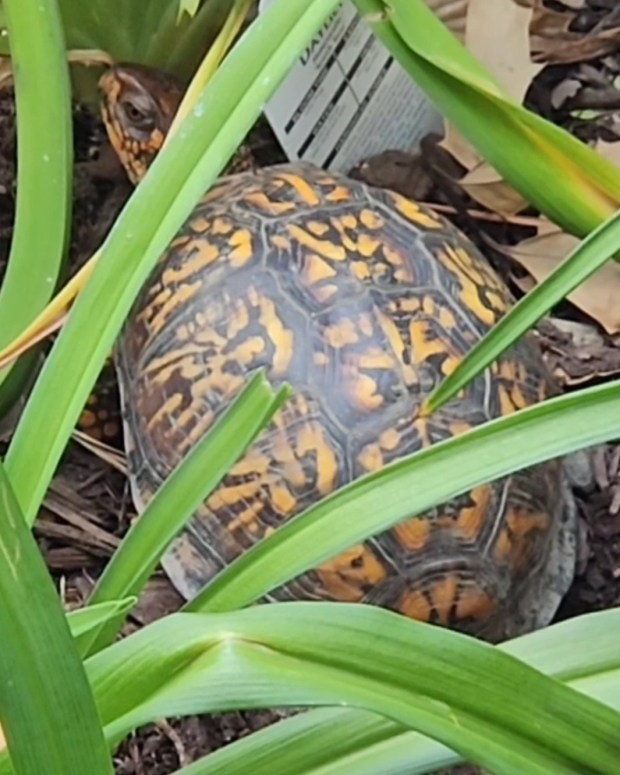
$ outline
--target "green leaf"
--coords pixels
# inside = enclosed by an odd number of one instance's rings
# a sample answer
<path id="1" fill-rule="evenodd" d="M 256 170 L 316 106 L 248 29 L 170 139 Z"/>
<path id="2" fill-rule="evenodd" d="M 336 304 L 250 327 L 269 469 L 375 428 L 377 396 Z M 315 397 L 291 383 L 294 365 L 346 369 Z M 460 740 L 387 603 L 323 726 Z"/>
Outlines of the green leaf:
<path id="1" fill-rule="evenodd" d="M 535 207 L 566 230 L 583 237 L 615 211 L 620 201 L 620 171 L 596 152 L 563 130 L 520 106 L 509 98 L 475 58 L 464 48 L 422 0 L 354 0 L 355 4 L 381 40 L 442 113 L 501 175 Z"/>
<path id="2" fill-rule="evenodd" d="M 290 392 L 283 388 L 275 396 L 262 372 L 258 372 L 211 431 L 193 449 L 187 457 L 170 475 L 127 534 L 97 583 L 90 600 L 90 604 L 139 594 L 166 549 L 186 522 L 279 409 Z M 122 622 L 122 617 L 118 617 L 103 628 L 93 645 L 96 649 L 108 644 Z"/>
<path id="3" fill-rule="evenodd" d="M 269 98 L 309 40 L 337 4 L 337 0 L 316 0 L 309 6 L 305 0 L 281 0 L 269 8 L 245 33 L 245 46 L 231 52 L 208 85 L 201 98 L 158 157 L 117 220 L 102 249 L 102 255 L 88 283 L 76 301 L 68 321 L 58 337 L 32 393 L 13 438 L 6 459 L 7 470 L 28 524 L 34 521 L 43 496 L 71 432 L 136 295 L 154 265 L 198 200 L 233 155 Z"/>
<path id="4" fill-rule="evenodd" d="M 92 694 L 56 593 L 37 546 L 20 512 L 3 467 L 0 466 L 0 630 L 2 637 L 0 652 L 0 718 L 16 773 L 23 775 L 34 773 L 61 775 L 74 772 L 97 775 L 112 772 L 110 759 Z"/>
<path id="5" fill-rule="evenodd" d="M 440 767 L 447 767 L 462 760 L 459 756 L 442 745 L 387 719 L 359 709 L 321 708 L 304 712 L 242 738 L 178 770 L 176 775 L 242 775 L 250 770 L 255 775 L 339 775 L 350 772 L 356 775 L 424 775 Z"/>
<path id="6" fill-rule="evenodd" d="M 358 709 L 322 708 L 304 712 L 235 741 L 177 771 L 176 775 L 242 775 L 247 772 L 258 775 L 340 775 L 347 773 L 358 775 L 425 775 L 438 769 L 459 763 L 462 759 L 448 748 L 401 725 L 372 713 Z"/>
<path id="7" fill-rule="evenodd" d="M 152 37 L 145 58 L 146 63 L 166 69 L 185 79 L 191 78 L 200 63 L 196 57 L 188 56 L 192 52 L 200 52 L 202 57 L 211 47 L 222 28 L 232 8 L 234 0 L 209 0 L 202 3 L 194 17 L 181 17 L 177 24 L 183 30 L 181 35 L 178 29 L 164 29 Z"/>
<path id="8" fill-rule="evenodd" d="M 185 13 L 192 17 L 195 15 L 202 0 L 179 0 L 178 4 L 179 8 L 179 16 Z"/>
<path id="9" fill-rule="evenodd" d="M 413 775 L 458 762 L 458 756 L 441 745 L 415 732 L 405 731 L 403 726 L 365 711 L 339 708 L 327 737 L 325 711 L 312 711 L 259 733 L 211 755 L 195 766 L 210 775 L 245 773 L 250 762 L 253 775 L 339 775 L 343 772 L 354 772 L 358 775 Z M 127 644 L 120 653 L 116 644 L 98 655 L 96 666 L 96 676 L 90 673 L 95 696 L 99 698 L 127 692 L 134 700 L 120 708 L 121 718 L 111 718 L 104 732 L 111 746 L 132 729 L 132 714 L 143 701 L 149 703 L 154 715 L 150 717 L 143 706 L 140 711 L 142 722 L 157 720 L 179 709 L 185 714 L 206 712 L 211 709 L 210 698 L 196 681 L 201 672 L 208 669 L 199 647 L 188 641 L 191 659 L 183 652 L 179 662 L 189 677 L 163 689 L 162 675 L 174 683 L 178 676 L 176 662 L 164 661 L 170 639 L 179 648 L 181 631 L 169 632 L 163 620 L 141 637 L 150 642 L 151 648 L 139 657 L 143 641 L 132 641 L 131 652 L 135 658 L 125 675 L 126 681 L 119 685 L 114 682 L 125 665 Z M 579 617 L 499 645 L 495 648 L 508 653 L 618 710 L 620 706 L 620 656 L 617 645 L 620 634 L 620 609 L 611 610 Z M 0 775 L 12 773 L 7 757 L 0 752 Z M 297 732 L 288 739 L 285 735 L 290 723 Z M 413 646 L 403 652 L 416 654 Z M 144 681 L 145 672 L 151 676 Z"/>
<path id="10" fill-rule="evenodd" d="M 3 8 L 12 42 L 17 120 L 17 192 L 15 222 L 9 258 L 0 293 L 0 347 L 6 345 L 29 324 L 46 305 L 54 293 L 63 265 L 70 227 L 70 207 L 72 184 L 72 136 L 70 90 L 62 30 L 53 0 L 4 0 Z M 5 415 L 22 393 L 36 361 L 37 352 L 33 351 L 16 365 L 0 370 L 0 416 Z"/>
<path id="11" fill-rule="evenodd" d="M 143 3 L 132 0 L 91 0 L 87 2 L 72 0 L 57 0 L 67 47 L 71 50 L 101 50 L 116 62 L 134 62 L 149 65 L 172 72 L 184 81 L 189 80 L 206 52 L 214 41 L 232 5 L 233 0 L 210 0 L 202 3 L 195 14 L 179 13 L 178 4 L 169 0 L 149 0 Z M 79 99 L 93 105 L 97 103 L 97 82 L 100 70 L 73 64 L 72 71 L 74 93 Z M 9 56 L 11 52 L 5 15 L 0 12 L 0 56 Z M 42 26 L 39 33 L 46 30 Z"/>
<path id="12" fill-rule="evenodd" d="M 179 12 L 179 4 L 169 0 L 150 0 L 143 2 L 128 0 L 91 0 L 87 2 L 72 0 L 57 0 L 67 47 L 71 50 L 101 50 L 116 62 L 137 62 L 170 71 L 185 81 L 189 79 L 216 37 L 233 4 L 233 0 L 209 0 L 200 4 L 194 0 L 187 4 L 187 12 Z M 94 105 L 97 101 L 97 80 L 100 73 L 90 68 L 74 65 L 72 69 L 74 92 L 81 99 Z M 4 15 L 0 13 L 0 56 L 10 56 L 9 35 L 6 29 Z M 193 14 L 188 13 L 193 5 L 198 10 Z"/>
<path id="13" fill-rule="evenodd" d="M 104 622 L 114 617 L 118 614 L 128 610 L 137 602 L 133 596 L 122 600 L 114 600 L 90 605 L 86 607 L 73 610 L 67 613 L 67 620 L 73 637 L 78 638 L 87 634 L 98 627 Z"/>
<path id="14" fill-rule="evenodd" d="M 426 403 L 426 410 L 431 414 L 456 395 L 460 389 L 476 376 L 522 336 L 555 305 L 590 276 L 612 256 L 620 252 L 620 210 L 587 237 L 562 263 L 556 270 L 518 302 L 466 356 L 452 373 L 438 387 L 429 397 Z"/>
<path id="15" fill-rule="evenodd" d="M 143 24 L 139 50 L 132 54 L 132 60 L 173 72 L 185 82 L 191 78 L 206 52 L 210 49 L 232 9 L 235 0 L 209 0 L 202 3 L 193 17 L 186 13 L 180 14 L 174 2 L 167 4 L 162 20 L 154 19 L 147 29 Z"/>
<path id="16" fill-rule="evenodd" d="M 79 652 L 82 659 L 88 652 L 88 648 L 93 638 L 99 630 L 109 622 L 122 617 L 132 609 L 137 602 L 136 598 L 131 597 L 123 600 L 117 600 L 93 605 L 72 611 L 67 614 L 67 622 Z"/>
<path id="17" fill-rule="evenodd" d="M 411 620 L 387 611 L 366 605 L 307 602 L 268 604 L 228 614 L 205 615 L 177 614 L 159 621 L 89 659 L 87 668 L 109 736 L 115 740 L 150 719 L 171 715 L 245 708 L 348 704 L 376 713 L 429 735 L 471 760 L 498 773 L 613 773 L 620 751 L 617 735 L 620 714 L 546 676 L 496 648 L 460 634 Z M 175 677 L 161 686 L 161 675 Z"/>
<path id="18" fill-rule="evenodd" d="M 460 757 L 440 744 L 387 719 L 356 709 L 328 708 L 309 711 L 278 723 L 227 746 L 180 770 L 178 775 L 232 775 L 249 771 L 256 775 L 335 775 L 350 772 L 356 775 L 420 775 L 460 763 Z M 499 645 L 499 649 L 619 710 L 620 706 L 620 656 L 616 645 L 620 636 L 620 611 L 611 610 L 578 617 Z"/>
<path id="19" fill-rule="evenodd" d="M 291 771 L 303 775 L 309 774 L 332 775 L 352 771 L 359 775 L 401 775 L 427 772 L 458 761 L 458 757 L 440 745 L 414 732 L 404 731 L 402 726 L 365 712 L 347 709 L 335 712 L 331 735 L 323 739 L 329 719 L 323 717 L 324 711 L 315 711 L 277 725 L 217 752 L 196 764 L 190 773 L 244 773 L 250 761 L 254 775 L 289 775 Z M 508 652 L 595 697 L 618 709 L 620 705 L 620 661 L 617 644 L 620 633 L 620 610 L 611 610 L 577 618 L 500 645 L 496 649 Z M 200 688 L 190 681 L 184 686 L 177 686 L 173 696 L 178 708 L 183 702 L 186 714 L 208 710 L 208 697 L 200 694 Z M 104 672 L 92 682 L 94 691 L 98 697 L 103 689 L 112 693 L 116 690 L 108 681 L 124 662 L 126 654 L 118 655 L 115 645 L 105 652 L 110 659 L 108 676 Z M 142 670 L 151 660 L 157 662 L 165 651 L 165 640 L 158 654 L 156 647 L 150 651 L 145 664 L 129 672 L 126 688 L 133 695 L 133 682 L 142 680 Z M 0 773 L 6 775 L 12 771 L 5 756 L 0 755 Z M 289 739 L 284 734 L 290 723 L 295 725 L 298 732 Z M 156 704 L 151 721 L 166 715 Z M 155 664 L 153 690 L 158 690 L 161 685 Z M 135 693 L 137 698 L 153 695 L 148 689 Z M 112 729 L 109 724 L 105 733 L 113 745 Z M 205 665 L 194 662 L 197 672 Z M 276 740 L 274 746 L 269 745 L 272 734 Z M 305 752 L 305 758 L 296 758 L 296 754 Z M 116 724 L 116 738 L 120 733 Z"/>
<path id="20" fill-rule="evenodd" d="M 249 549 L 222 571 L 186 606 L 186 610 L 230 610 L 247 605 L 305 571 L 316 567 L 342 551 L 475 487 L 537 463 L 616 438 L 620 435 L 620 381 L 549 400 L 487 423 L 453 438 L 435 444 L 354 481 L 279 527 L 277 531 Z"/>

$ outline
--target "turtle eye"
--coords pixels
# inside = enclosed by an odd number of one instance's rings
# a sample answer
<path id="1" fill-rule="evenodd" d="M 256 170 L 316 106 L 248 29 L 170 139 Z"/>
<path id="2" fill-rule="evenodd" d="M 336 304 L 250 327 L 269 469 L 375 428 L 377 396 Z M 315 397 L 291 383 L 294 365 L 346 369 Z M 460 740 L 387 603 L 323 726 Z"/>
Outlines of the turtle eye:
<path id="1" fill-rule="evenodd" d="M 149 131 L 153 129 L 155 125 L 155 120 L 151 112 L 147 111 L 135 104 L 135 102 L 129 100 L 125 100 L 121 104 L 122 109 L 127 121 L 131 123 L 135 128 Z"/>

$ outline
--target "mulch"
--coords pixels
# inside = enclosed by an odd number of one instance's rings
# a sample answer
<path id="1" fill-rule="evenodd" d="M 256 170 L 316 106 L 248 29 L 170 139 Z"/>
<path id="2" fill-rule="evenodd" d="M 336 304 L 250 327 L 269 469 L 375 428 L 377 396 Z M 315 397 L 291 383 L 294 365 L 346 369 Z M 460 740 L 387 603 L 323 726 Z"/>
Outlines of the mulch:
<path id="1" fill-rule="evenodd" d="M 107 459 L 77 436 L 70 443 L 35 526 L 35 535 L 67 608 L 81 606 L 135 515 L 122 469 L 122 454 Z M 490 214 L 479 218 L 479 209 L 454 182 L 456 163 L 437 147 L 436 138 L 427 137 L 418 155 L 389 151 L 360 165 L 352 174 L 373 183 L 390 187 L 418 200 L 434 203 L 481 248 L 518 296 L 522 294 L 512 281 L 518 270 L 500 248 L 529 236 L 528 227 L 501 222 Z M 578 500 L 581 513 L 588 526 L 589 555 L 558 613 L 557 620 L 620 605 L 620 444 L 610 444 L 596 454 L 595 486 Z M 170 719 L 137 731 L 119 747 L 114 759 L 117 775 L 164 775 L 281 717 L 274 711 Z M 70 256 L 73 269 L 85 261 L 99 244 L 132 190 L 118 166 L 98 160 L 104 137 L 100 121 L 78 105 L 73 113 L 76 144 L 74 209 Z M 620 349 L 613 337 L 609 337 L 571 305 L 564 303 L 537 330 L 551 369 L 566 391 L 615 378 L 620 372 Z M 572 79 L 588 89 L 584 98 L 593 103 L 593 71 L 608 78 L 599 95 L 610 104 L 609 73 L 620 74 L 620 57 L 616 51 L 592 61 L 556 64 L 544 70 L 528 96 L 529 106 L 588 140 L 615 125 L 606 112 L 597 125 L 574 126 L 574 111 L 563 109 L 556 92 L 563 80 Z M 15 204 L 15 136 L 14 103 L 10 90 L 0 94 L 0 273 L 4 269 L 9 251 Z M 155 574 L 125 629 L 127 633 L 178 608 L 182 601 L 162 573 Z M 261 165 L 285 160 L 268 126 L 260 121 L 247 140 Z M 597 26 L 617 5 L 594 1 L 586 4 L 579 24 Z M 466 767 L 451 771 L 463 775 L 473 771 Z M 572 89 L 571 108 L 580 89 Z M 615 96 L 620 107 L 620 92 L 614 88 Z"/>

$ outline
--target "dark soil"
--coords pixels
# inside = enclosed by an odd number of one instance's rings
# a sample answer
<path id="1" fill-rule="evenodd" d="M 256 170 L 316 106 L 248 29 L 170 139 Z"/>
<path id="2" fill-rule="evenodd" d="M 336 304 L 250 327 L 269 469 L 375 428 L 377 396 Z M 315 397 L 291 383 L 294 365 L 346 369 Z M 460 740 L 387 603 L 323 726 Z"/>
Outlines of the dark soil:
<path id="1" fill-rule="evenodd" d="M 35 534 L 67 608 L 81 606 L 135 514 L 123 473 L 123 455 L 99 449 L 77 436 L 70 444 L 35 527 Z M 517 271 L 500 248 L 532 234 L 530 228 L 471 215 L 479 208 L 452 181 L 460 175 L 452 160 L 437 148 L 433 138 L 427 138 L 418 157 L 392 151 L 364 164 L 352 173 L 369 181 L 392 188 L 420 200 L 435 203 L 482 248 L 497 269 L 520 295 L 512 280 Z M 620 445 L 611 444 L 596 456 L 596 486 L 578 502 L 589 531 L 589 555 L 556 617 L 560 619 L 620 605 Z M 114 757 L 118 775 L 164 775 L 281 717 L 278 713 L 266 711 L 258 713 L 230 713 L 209 717 L 175 719 L 142 729 L 122 744 Z M 119 168 L 100 156 L 103 134 L 99 120 L 78 106 L 74 113 L 76 148 L 74 211 L 70 258 L 73 269 L 89 257 L 101 241 L 132 189 Z M 620 348 L 568 303 L 553 313 L 559 318 L 587 327 L 573 330 L 547 322 L 538 329 L 546 356 L 560 384 L 568 390 L 610 379 L 620 373 Z M 12 93 L 0 94 L 0 268 L 3 272 L 9 250 L 14 210 L 15 180 L 15 137 Z M 182 602 L 163 574 L 155 575 L 126 626 L 126 633 L 177 609 Z M 268 127 L 262 122 L 248 138 L 248 144 L 260 165 L 285 160 Z M 547 102 L 535 94 L 546 94 L 542 81 L 529 96 L 541 113 L 549 113 Z M 471 772 L 471 768 L 458 768 L 462 775 Z M 553 81 L 554 72 L 545 76 Z M 562 116 L 553 114 L 560 124 Z"/>

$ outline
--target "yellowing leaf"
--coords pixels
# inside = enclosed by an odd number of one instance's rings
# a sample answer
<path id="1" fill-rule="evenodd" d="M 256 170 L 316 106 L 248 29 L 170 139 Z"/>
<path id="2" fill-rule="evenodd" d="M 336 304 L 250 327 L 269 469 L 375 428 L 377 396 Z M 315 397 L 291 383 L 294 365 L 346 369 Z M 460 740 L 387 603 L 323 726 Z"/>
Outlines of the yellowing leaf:
<path id="1" fill-rule="evenodd" d="M 566 132 L 520 106 L 438 20 L 422 0 L 392 0 L 388 3 L 370 0 L 357 0 L 357 6 L 372 13 L 367 17 L 374 29 L 442 112 L 513 187 L 536 208 L 563 228 L 581 236 L 588 234 L 615 211 L 620 201 L 620 171 L 600 157 L 595 151 L 581 143 Z"/>

